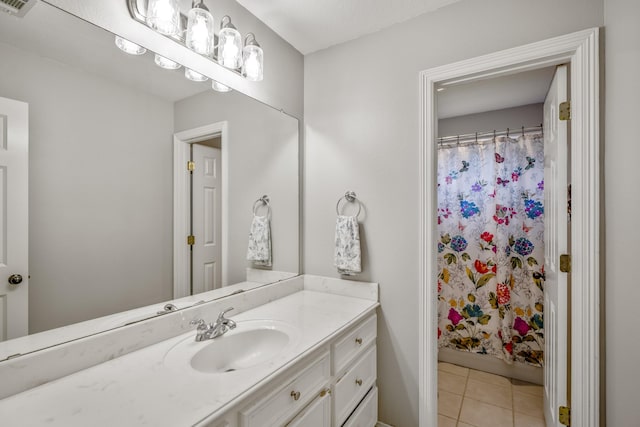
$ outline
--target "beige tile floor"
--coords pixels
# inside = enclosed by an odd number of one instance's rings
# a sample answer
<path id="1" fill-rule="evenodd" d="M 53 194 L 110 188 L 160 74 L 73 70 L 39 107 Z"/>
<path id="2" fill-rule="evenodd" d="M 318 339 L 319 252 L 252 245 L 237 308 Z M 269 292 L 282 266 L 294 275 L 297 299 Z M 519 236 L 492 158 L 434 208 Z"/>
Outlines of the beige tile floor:
<path id="1" fill-rule="evenodd" d="M 543 387 L 533 384 L 475 370 L 451 364 L 439 362 L 438 367 L 438 392 L 439 396 L 438 407 L 438 427 L 545 427 L 543 408 Z"/>

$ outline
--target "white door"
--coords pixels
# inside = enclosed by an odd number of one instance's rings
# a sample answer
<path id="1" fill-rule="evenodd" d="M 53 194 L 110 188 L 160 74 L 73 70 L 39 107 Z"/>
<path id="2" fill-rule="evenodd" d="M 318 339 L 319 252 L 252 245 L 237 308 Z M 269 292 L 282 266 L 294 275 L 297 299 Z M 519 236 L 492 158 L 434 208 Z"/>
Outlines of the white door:
<path id="1" fill-rule="evenodd" d="M 197 144 L 192 144 L 192 158 L 195 163 L 192 185 L 192 231 L 195 238 L 195 243 L 192 247 L 192 290 L 193 294 L 215 289 L 221 287 L 221 170 L 221 149 Z"/>
<path id="2" fill-rule="evenodd" d="M 0 342 L 28 334 L 28 104 L 5 98 L 0 98 Z"/>
<path id="3" fill-rule="evenodd" d="M 567 293 L 568 281 L 568 273 L 560 272 L 559 262 L 561 254 L 568 254 L 568 213 L 567 209 L 568 191 L 568 146 L 567 121 L 559 121 L 559 104 L 567 100 L 567 66 L 558 66 L 544 104 L 544 144 L 545 155 L 544 178 L 545 217 L 544 224 L 545 247 L 544 318 L 545 340 L 544 387 L 545 418 L 548 426 L 559 426 L 558 411 L 560 406 L 568 406 L 567 397 L 567 373 L 568 330 L 567 315 L 569 306 Z"/>

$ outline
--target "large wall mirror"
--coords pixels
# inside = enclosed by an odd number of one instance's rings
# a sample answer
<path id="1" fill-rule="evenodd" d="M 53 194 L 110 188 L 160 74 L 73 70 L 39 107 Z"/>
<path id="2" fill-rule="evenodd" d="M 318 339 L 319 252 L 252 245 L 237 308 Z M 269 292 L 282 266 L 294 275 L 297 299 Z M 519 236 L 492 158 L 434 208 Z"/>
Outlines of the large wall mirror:
<path id="1" fill-rule="evenodd" d="M 28 159 L 28 270 L 21 285 L 0 285 L 0 359 L 162 314 L 169 302 L 179 309 L 299 274 L 298 120 L 233 90 L 225 93 L 212 90 L 211 81 L 197 83 L 184 78 L 185 69 L 165 70 L 155 65 L 152 51 L 140 56 L 126 55 L 115 46 L 113 34 L 40 1 L 22 19 L 0 13 L 0 98 L 28 103 L 29 154 Z M 270 216 L 271 264 L 247 261 L 249 232 L 254 216 Z M 15 335 L 7 305 L 20 288 L 28 301 L 26 313 L 22 313 L 26 336 Z M 188 160 L 196 163 L 192 172 L 187 169 Z M 11 129 L 11 116 L 2 125 Z M 195 235 L 195 243 L 187 242 L 188 235 Z M 12 227 L 10 215 L 4 227 Z"/>

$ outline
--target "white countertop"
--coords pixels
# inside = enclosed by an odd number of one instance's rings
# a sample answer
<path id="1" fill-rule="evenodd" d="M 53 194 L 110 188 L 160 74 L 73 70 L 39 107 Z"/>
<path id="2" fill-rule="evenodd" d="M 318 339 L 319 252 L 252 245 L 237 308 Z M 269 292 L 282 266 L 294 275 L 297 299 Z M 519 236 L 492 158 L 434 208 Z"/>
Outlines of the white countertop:
<path id="1" fill-rule="evenodd" d="M 190 426 L 215 413 L 220 415 L 252 391 L 347 328 L 377 306 L 377 301 L 327 293 L 304 290 L 231 317 L 238 325 L 236 331 L 241 330 L 243 320 L 277 320 L 293 325 L 300 331 L 295 344 L 269 362 L 250 369 L 252 373 L 207 374 L 194 371 L 186 361 L 183 369 L 177 369 L 175 365 L 165 364 L 164 357 L 170 349 L 180 342 L 195 337 L 195 332 L 190 332 L 15 395 L 0 401 L 0 419 L 3 426 L 119 426 Z"/>

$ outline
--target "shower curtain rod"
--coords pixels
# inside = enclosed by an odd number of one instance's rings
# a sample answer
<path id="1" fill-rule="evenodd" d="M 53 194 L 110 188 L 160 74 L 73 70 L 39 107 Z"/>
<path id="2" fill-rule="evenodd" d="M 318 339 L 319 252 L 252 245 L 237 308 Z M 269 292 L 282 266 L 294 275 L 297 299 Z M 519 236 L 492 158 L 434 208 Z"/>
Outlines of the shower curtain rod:
<path id="1" fill-rule="evenodd" d="M 515 136 L 538 132 L 542 133 L 543 129 L 543 125 L 542 124 L 532 127 L 523 127 L 516 129 L 512 129 L 508 128 L 503 131 L 493 131 L 478 133 L 473 133 L 440 137 L 438 137 L 438 145 L 451 146 L 456 146 L 460 144 L 471 144 L 485 142 L 489 142 L 485 139 L 484 141 L 479 141 L 479 138 L 485 138 L 491 136 L 495 137 L 500 136 Z"/>

